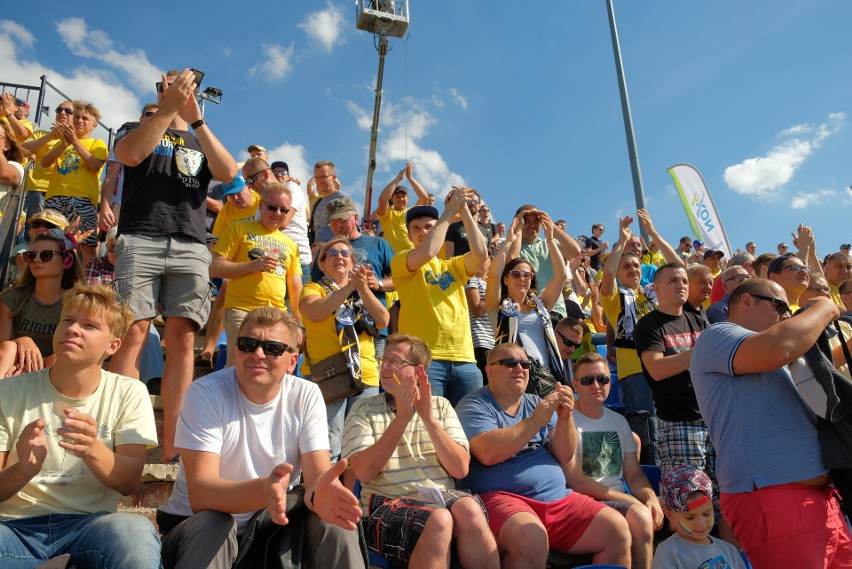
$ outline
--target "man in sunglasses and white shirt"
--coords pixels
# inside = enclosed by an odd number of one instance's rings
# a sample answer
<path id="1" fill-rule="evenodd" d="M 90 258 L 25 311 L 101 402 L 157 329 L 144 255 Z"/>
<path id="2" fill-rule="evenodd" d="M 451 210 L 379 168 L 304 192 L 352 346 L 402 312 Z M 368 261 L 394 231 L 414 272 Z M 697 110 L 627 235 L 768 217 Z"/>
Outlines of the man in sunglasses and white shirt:
<path id="1" fill-rule="evenodd" d="M 261 307 L 247 314 L 237 334 L 235 365 L 201 378 L 190 386 L 181 409 L 176 438 L 183 465 L 168 502 L 157 512 L 157 521 L 163 536 L 163 567 L 230 569 L 238 555 L 248 557 L 242 566 L 264 566 L 267 553 L 286 555 L 288 560 L 300 558 L 305 567 L 365 568 L 356 528 L 361 515 L 357 499 L 338 479 L 348 465 L 344 458 L 331 467 L 325 405 L 317 385 L 291 375 L 299 358 L 297 346 L 298 330 L 295 320 L 287 313 L 272 307 Z M 300 523 L 304 529 L 304 540 L 295 528 Z M 305 486 L 294 488 L 301 475 Z M 307 510 L 296 506 L 302 497 Z"/>
<path id="2" fill-rule="evenodd" d="M 267 184 L 260 197 L 257 219 L 247 219 L 233 223 L 224 232 L 212 250 L 211 277 L 228 279 L 228 285 L 225 293 L 224 318 L 227 341 L 228 366 L 233 364 L 237 332 L 246 314 L 253 309 L 263 306 L 273 306 L 286 311 L 285 297 L 289 292 L 290 298 L 299 298 L 302 287 L 302 277 L 298 247 L 295 242 L 278 229 L 290 209 L 291 197 L 288 189 L 280 183 Z M 298 303 L 290 303 L 295 318 L 299 321 Z"/>

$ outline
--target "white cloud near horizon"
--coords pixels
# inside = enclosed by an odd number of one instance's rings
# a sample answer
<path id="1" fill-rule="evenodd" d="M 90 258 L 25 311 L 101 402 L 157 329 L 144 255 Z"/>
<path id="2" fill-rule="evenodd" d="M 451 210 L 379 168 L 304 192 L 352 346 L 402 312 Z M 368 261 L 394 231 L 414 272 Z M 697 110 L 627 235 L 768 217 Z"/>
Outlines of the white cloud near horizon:
<path id="1" fill-rule="evenodd" d="M 830 113 L 826 121 L 816 126 L 806 125 L 795 125 L 779 133 L 779 137 L 788 139 L 774 147 L 764 155 L 747 159 L 737 164 L 727 167 L 724 172 L 724 180 L 731 189 L 738 193 L 755 197 L 764 197 L 787 184 L 806 160 L 822 143 L 827 138 L 842 129 L 844 125 L 845 113 Z"/>
<path id="2" fill-rule="evenodd" d="M 801 192 L 792 197 L 791 204 L 792 209 L 804 209 L 811 206 L 823 204 L 827 202 L 836 200 L 839 194 L 837 190 L 826 189 L 813 192 Z"/>
<path id="3" fill-rule="evenodd" d="M 267 44 L 262 46 L 265 59 L 251 68 L 249 72 L 250 77 L 258 76 L 271 81 L 280 81 L 292 71 L 292 63 L 294 52 L 294 45 L 292 42 L 289 47 L 285 48 L 277 44 Z"/>
<path id="4" fill-rule="evenodd" d="M 325 9 L 308 14 L 298 27 L 302 29 L 310 39 L 320 44 L 326 52 L 331 53 L 336 47 L 345 43 L 344 31 L 347 23 L 342 8 L 327 1 Z"/>
<path id="5" fill-rule="evenodd" d="M 126 73 L 134 88 L 140 93 L 153 94 L 154 83 L 160 80 L 163 71 L 149 61 L 145 52 L 139 49 L 130 49 L 124 52 L 115 49 L 111 38 L 104 30 L 90 29 L 83 18 L 73 17 L 56 22 L 56 28 L 67 47 L 74 55 L 99 61 Z"/>
<path id="6" fill-rule="evenodd" d="M 306 190 L 307 181 L 312 177 L 313 173 L 312 165 L 309 164 L 306 158 L 306 150 L 304 146 L 290 143 L 286 141 L 273 147 L 267 147 L 267 152 L 270 159 L 270 163 L 277 161 L 285 161 L 289 168 L 290 175 L 300 181 L 303 190 Z M 236 160 L 240 163 L 244 163 L 249 157 L 247 150 L 242 150 Z"/>

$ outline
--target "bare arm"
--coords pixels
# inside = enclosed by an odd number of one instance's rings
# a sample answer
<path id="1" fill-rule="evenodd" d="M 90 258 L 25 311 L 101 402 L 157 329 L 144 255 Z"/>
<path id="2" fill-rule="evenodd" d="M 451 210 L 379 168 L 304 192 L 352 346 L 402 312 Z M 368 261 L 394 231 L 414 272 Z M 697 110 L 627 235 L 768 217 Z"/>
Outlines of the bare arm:
<path id="1" fill-rule="evenodd" d="M 0 503 L 7 501 L 14 496 L 30 482 L 39 472 L 47 455 L 46 439 L 43 433 L 46 424 L 44 419 L 39 419 L 25 426 L 16 443 L 16 451 L 18 455 L 18 462 L 11 465 L 7 465 L 8 451 L 0 452 L 0 464 L 2 468 L 0 472 Z"/>
<path id="2" fill-rule="evenodd" d="M 229 260 L 222 255 L 214 252 L 212 255 L 212 261 L 210 267 L 210 275 L 214 278 L 224 278 L 226 279 L 240 277 L 255 272 L 261 272 L 267 270 L 274 270 L 279 260 L 271 257 L 263 257 L 247 262 L 236 262 Z"/>
<path id="3" fill-rule="evenodd" d="M 476 435 L 470 441 L 471 453 L 484 465 L 489 466 L 505 461 L 524 449 L 538 431 L 547 425 L 558 405 L 557 395 L 553 393 L 540 401 L 532 415 L 510 427 L 496 429 Z"/>
<path id="4" fill-rule="evenodd" d="M 555 247 L 553 245 L 558 243 L 554 236 L 555 232 L 558 228 L 552 222 L 549 217 L 543 217 L 541 222 L 543 227 L 548 244 L 551 260 L 553 267 L 553 278 L 550 280 L 541 294 L 541 300 L 546 309 L 551 310 L 558 300 L 561 298 L 563 289 L 567 278 L 567 268 L 559 246 Z"/>
<path id="5" fill-rule="evenodd" d="M 389 203 L 393 192 L 405 176 L 406 170 L 402 169 L 398 174 L 381 192 L 378 197 L 375 211 L 377 215 L 382 216 L 387 212 L 390 206 Z"/>
<path id="6" fill-rule="evenodd" d="M 510 257 L 512 246 L 515 241 L 521 238 L 515 231 L 518 226 L 518 218 L 514 218 L 503 245 L 498 250 L 493 260 L 488 273 L 485 300 L 485 311 L 490 312 L 495 310 L 500 306 L 501 298 L 501 276 L 507 261 Z"/>
<path id="7" fill-rule="evenodd" d="M 448 435 L 440 421 L 434 415 L 432 408 L 431 386 L 425 372 L 417 377 L 419 388 L 418 394 L 414 406 L 417 413 L 420 417 L 429 436 L 441 465 L 453 478 L 460 479 L 466 477 L 469 471 L 470 455 L 467 449 Z"/>
<path id="8" fill-rule="evenodd" d="M 25 153 L 27 153 L 32 156 L 36 154 L 46 145 L 53 140 L 56 140 L 56 135 L 54 130 L 43 136 L 33 140 L 21 143 L 21 146 Z"/>
<path id="9" fill-rule="evenodd" d="M 566 232 L 555 225 L 549 215 L 544 212 L 541 212 L 543 221 L 545 220 L 553 225 L 554 229 L 554 236 L 557 241 L 564 260 L 568 261 L 581 254 L 581 250 L 575 239 L 569 235 Z"/>
<path id="10" fill-rule="evenodd" d="M 349 457 L 350 465 L 358 480 L 364 483 L 369 483 L 382 472 L 393 454 L 408 425 L 414 415 L 413 408 L 407 412 L 400 408 L 386 429 L 374 444 L 364 450 Z"/>
<path id="11" fill-rule="evenodd" d="M 22 180 L 20 171 L 9 163 L 4 154 L 0 151 L 0 182 L 13 186 L 17 186 L 21 184 Z"/>
<path id="12" fill-rule="evenodd" d="M 672 377 L 680 373 L 689 369 L 692 349 L 669 356 L 665 356 L 663 352 L 646 350 L 641 353 L 640 357 L 647 370 L 655 381 L 661 381 Z"/>
<path id="13" fill-rule="evenodd" d="M 302 284 L 302 274 L 293 274 L 286 277 L 287 285 L 287 291 L 291 298 L 298 299 L 300 296 L 303 285 Z M 301 316 L 299 304 L 298 302 L 291 302 L 290 306 L 293 316 L 297 322 L 301 322 Z"/>
<path id="14" fill-rule="evenodd" d="M 476 287 L 470 287 L 465 289 L 465 293 L 470 311 L 473 317 L 480 317 L 486 315 L 485 303 L 482 301 L 479 289 Z"/>
<path id="15" fill-rule="evenodd" d="M 548 446 L 551 452 L 561 464 L 567 464 L 574 458 L 579 441 L 579 435 L 575 426 L 573 416 L 574 397 L 572 389 L 567 385 L 556 383 L 556 390 L 549 397 L 555 397 L 557 417 L 556 427 L 551 431 Z"/>
<path id="16" fill-rule="evenodd" d="M 411 162 L 407 163 L 405 172 L 408 180 L 417 198 L 415 206 L 428 204 L 428 194 L 422 186 L 413 176 L 413 166 Z"/>
<path id="17" fill-rule="evenodd" d="M 436 256 L 442 247 L 450 221 L 468 199 L 468 195 L 473 196 L 472 191 L 461 189 L 454 189 L 445 209 L 435 225 L 418 247 L 411 250 L 406 257 L 406 268 L 411 272 L 416 271 Z"/>
<path id="18" fill-rule="evenodd" d="M 641 226 L 652 240 L 654 240 L 659 245 L 661 253 L 668 263 L 676 263 L 682 266 L 686 266 L 684 262 L 680 257 L 677 251 L 666 241 L 662 237 L 655 228 L 648 212 L 643 209 L 638 209 L 637 216 Z"/>
<path id="19" fill-rule="evenodd" d="M 610 254 L 604 262 L 604 271 L 603 276 L 600 282 L 600 294 L 606 297 L 610 297 L 616 289 L 616 276 L 619 267 L 624 246 L 631 235 L 629 227 L 633 220 L 630 216 L 619 219 L 619 237 Z"/>
<path id="20" fill-rule="evenodd" d="M 223 479 L 220 475 L 220 455 L 209 452 L 192 450 L 180 448 L 182 464 L 185 470 L 189 501 L 193 512 L 211 510 L 231 514 L 245 513 L 262 509 L 267 506 L 265 490 L 266 477 L 237 481 Z"/>
<path id="21" fill-rule="evenodd" d="M 464 254 L 464 262 L 467 275 L 472 276 L 481 268 L 487 255 L 487 242 L 479 229 L 476 221 L 470 211 L 467 207 L 462 207 L 460 211 L 464 226 L 468 235 L 470 251 Z"/>

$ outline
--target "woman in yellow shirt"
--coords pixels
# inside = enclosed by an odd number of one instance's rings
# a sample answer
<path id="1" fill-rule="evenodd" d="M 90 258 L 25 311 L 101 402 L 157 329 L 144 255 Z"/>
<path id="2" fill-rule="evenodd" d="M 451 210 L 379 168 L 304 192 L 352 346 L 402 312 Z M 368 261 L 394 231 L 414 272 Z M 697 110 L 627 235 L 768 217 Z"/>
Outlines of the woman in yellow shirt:
<path id="1" fill-rule="evenodd" d="M 334 461 L 340 457 L 343 424 L 346 413 L 357 398 L 378 395 L 378 364 L 375 357 L 374 336 L 389 323 L 389 313 L 368 287 L 368 278 L 371 272 L 369 265 L 355 266 L 355 256 L 350 242 L 345 237 L 335 237 L 324 245 L 319 254 L 318 263 L 323 275 L 319 282 L 309 282 L 303 287 L 299 303 L 299 307 L 305 329 L 309 362 L 316 363 L 343 352 L 353 377 L 364 385 L 364 391 L 359 395 L 326 403 L 327 409 L 331 456 Z"/>

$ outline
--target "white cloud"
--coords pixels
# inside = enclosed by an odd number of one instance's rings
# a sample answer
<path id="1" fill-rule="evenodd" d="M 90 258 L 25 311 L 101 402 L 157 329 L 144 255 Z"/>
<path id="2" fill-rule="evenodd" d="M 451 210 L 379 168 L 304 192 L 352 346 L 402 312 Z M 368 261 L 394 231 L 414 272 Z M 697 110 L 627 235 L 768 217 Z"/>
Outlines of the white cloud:
<path id="1" fill-rule="evenodd" d="M 113 43 L 108 34 L 103 30 L 89 29 L 85 19 L 73 17 L 57 22 L 56 28 L 69 50 L 75 55 L 92 59 L 99 61 L 126 73 L 136 90 L 140 93 L 152 93 L 154 83 L 161 78 L 162 71 L 149 61 L 144 51 L 137 49 L 131 49 L 124 52 L 119 51 L 113 47 Z"/>
<path id="2" fill-rule="evenodd" d="M 285 161 L 289 168 L 290 175 L 300 181 L 303 189 L 305 191 L 307 182 L 313 174 L 313 169 L 305 157 L 307 151 L 302 145 L 292 144 L 286 141 L 274 147 L 267 146 L 267 150 L 270 160 L 270 164 L 275 161 Z M 245 162 L 249 157 L 247 150 L 242 150 L 238 159 L 239 162 Z"/>
<path id="3" fill-rule="evenodd" d="M 294 51 L 294 45 L 292 44 L 286 48 L 277 44 L 262 45 L 265 57 L 265 60 L 252 67 L 249 71 L 249 76 L 254 77 L 259 75 L 269 80 L 282 80 L 292 69 L 292 62 Z"/>
<path id="4" fill-rule="evenodd" d="M 794 196 L 791 202 L 791 207 L 794 209 L 804 209 L 810 206 L 825 203 L 828 201 L 834 201 L 838 196 L 838 191 L 828 189 L 814 192 L 801 192 Z"/>
<path id="5" fill-rule="evenodd" d="M 331 53 L 335 47 L 344 43 L 346 39 L 342 36 L 347 22 L 341 7 L 331 4 L 331 2 L 326 2 L 326 8 L 322 10 L 308 14 L 304 21 L 297 26 L 303 29 L 309 38 L 321 44 L 326 51 Z"/>
<path id="6" fill-rule="evenodd" d="M 465 97 L 460 94 L 455 87 L 450 88 L 450 93 L 454 101 L 466 111 L 468 107 L 468 102 Z"/>
<path id="7" fill-rule="evenodd" d="M 762 156 L 747 159 L 725 169 L 724 178 L 729 187 L 740 194 L 762 197 L 779 189 L 792 179 L 796 171 L 826 138 L 839 131 L 844 125 L 845 113 L 833 113 L 828 116 L 827 121 L 815 127 L 808 125 L 796 125 L 781 132 L 779 136 L 790 139 L 776 146 Z"/>
<path id="8" fill-rule="evenodd" d="M 98 107 L 102 114 L 102 122 L 116 129 L 128 120 L 137 120 L 142 105 L 136 95 L 119 82 L 110 71 L 82 66 L 66 71 L 60 72 L 38 61 L 27 60 L 19 52 L 21 27 L 13 22 L 12 25 L 0 26 L 0 61 L 4 61 L 3 70 L 3 79 L 8 82 L 38 86 L 40 75 L 46 75 L 48 81 L 73 99 L 79 98 L 91 101 Z M 56 105 L 64 100 L 59 94 L 48 88 L 44 104 L 52 110 Z M 49 128 L 52 122 L 52 115 L 41 117 L 41 128 Z M 31 91 L 28 95 L 20 91 L 18 95 L 35 103 L 36 91 Z M 94 136 L 106 139 L 108 134 L 99 126 L 94 132 Z M 35 120 L 34 108 L 29 120 Z"/>
<path id="9" fill-rule="evenodd" d="M 10 20 L 0 20 L 0 33 L 16 40 L 18 43 L 27 47 L 32 47 L 35 42 L 35 38 L 32 33 L 23 26 L 22 25 Z"/>

